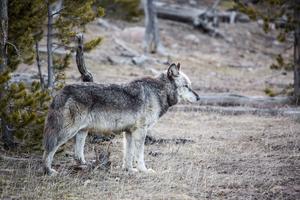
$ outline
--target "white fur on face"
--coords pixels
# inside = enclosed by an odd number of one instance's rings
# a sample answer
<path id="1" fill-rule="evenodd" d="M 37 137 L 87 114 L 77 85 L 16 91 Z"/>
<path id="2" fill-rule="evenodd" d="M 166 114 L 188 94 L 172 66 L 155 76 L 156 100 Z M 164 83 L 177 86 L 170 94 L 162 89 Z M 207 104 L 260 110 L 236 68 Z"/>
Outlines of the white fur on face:
<path id="1" fill-rule="evenodd" d="M 179 73 L 179 77 L 176 78 L 175 81 L 178 88 L 177 90 L 178 92 L 179 97 L 179 101 L 197 102 L 197 97 L 193 91 L 191 89 L 191 82 L 189 78 L 184 73 L 180 71 Z"/>
<path id="2" fill-rule="evenodd" d="M 197 98 L 195 94 L 187 87 L 181 87 L 179 88 L 178 89 L 179 101 L 187 101 L 192 103 L 197 101 Z"/>
<path id="3" fill-rule="evenodd" d="M 191 86 L 191 82 L 187 75 L 180 71 L 179 74 L 180 74 L 179 78 L 180 76 L 183 80 L 183 82 L 186 82 L 188 86 Z"/>

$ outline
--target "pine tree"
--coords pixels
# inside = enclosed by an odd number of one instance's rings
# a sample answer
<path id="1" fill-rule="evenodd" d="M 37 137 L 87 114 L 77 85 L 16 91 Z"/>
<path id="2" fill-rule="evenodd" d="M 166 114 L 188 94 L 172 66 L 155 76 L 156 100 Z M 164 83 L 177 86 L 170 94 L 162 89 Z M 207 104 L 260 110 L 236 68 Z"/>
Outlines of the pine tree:
<path id="1" fill-rule="evenodd" d="M 51 98 L 50 97 L 47 91 L 41 90 L 39 82 L 32 82 L 31 87 L 26 87 L 24 83 L 13 83 L 8 86 L 8 82 L 10 79 L 10 74 L 8 71 L 0 75 L 0 93 L 2 94 L 0 104 L 1 109 L 0 114 L 1 121 L 5 121 L 6 125 L 8 125 L 9 131 L 22 143 L 27 145 L 37 145 L 37 147 L 40 147 L 44 122 L 46 114 L 48 109 L 48 105 Z M 13 141 L 5 141 L 5 148 L 11 148 Z M 2 128 L 2 132 L 4 131 Z"/>
<path id="2" fill-rule="evenodd" d="M 44 35 L 43 29 L 50 14 L 53 20 L 49 22 L 54 31 L 47 35 L 54 38 L 49 43 L 51 51 L 54 41 L 63 45 L 69 45 L 74 39 L 76 32 L 83 31 L 86 24 L 102 14 L 103 10 L 95 7 L 95 0 L 67 0 L 63 1 L 63 6 L 61 10 L 53 11 L 52 7 L 57 1 L 51 0 L 47 1 L 41 0 L 23 0 L 25 1 L 12 0 L 8 1 L 1 1 L 0 7 L 8 10 L 8 15 L 6 18 L 1 11 L 0 20 L 4 19 L 3 27 L 6 31 L 0 33 L 6 36 L 1 41 L 0 46 L 4 53 L 0 54 L 1 62 L 0 83 L 0 108 L 1 106 L 0 117 L 2 126 L 1 131 L 3 136 L 8 132 L 9 139 L 3 137 L 6 147 L 10 148 L 14 143 L 13 138 L 19 138 L 18 142 L 27 146 L 36 145 L 41 148 L 41 139 L 43 130 L 43 126 L 50 98 L 50 90 L 42 90 L 40 83 L 34 82 L 30 85 L 21 82 L 15 83 L 11 83 L 11 74 L 17 67 L 19 63 L 25 63 L 32 64 L 35 56 L 35 45 L 41 40 Z M 62 57 L 54 57 L 52 66 L 50 66 L 53 71 L 53 76 L 56 71 L 60 72 L 67 66 L 71 57 L 71 51 Z M 87 43 L 90 50 L 102 41 L 100 37 Z M 62 75 L 61 73 L 56 73 L 57 77 L 54 81 L 62 86 L 59 82 Z M 48 12 L 51 5 L 51 13 Z M 52 50 L 49 54 L 52 56 Z"/>
<path id="3" fill-rule="evenodd" d="M 8 52 L 9 56 L 8 63 L 9 68 L 12 70 L 16 69 L 19 63 L 21 62 L 29 64 L 32 64 L 34 60 L 35 50 L 34 46 L 36 41 L 41 40 L 43 35 L 43 28 L 46 17 L 45 13 L 46 11 L 44 0 L 25 0 L 21 1 L 17 0 L 8 0 L 8 16 L 9 20 L 8 33 L 8 40 L 10 43 L 15 45 L 19 52 L 18 52 L 10 45 L 7 46 L 9 47 Z"/>

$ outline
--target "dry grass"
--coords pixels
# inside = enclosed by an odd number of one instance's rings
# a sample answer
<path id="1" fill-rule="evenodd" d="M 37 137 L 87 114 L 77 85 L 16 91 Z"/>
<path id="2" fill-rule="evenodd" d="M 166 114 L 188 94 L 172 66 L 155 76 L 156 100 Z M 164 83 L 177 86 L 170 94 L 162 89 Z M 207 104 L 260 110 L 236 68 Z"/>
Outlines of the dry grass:
<path id="1" fill-rule="evenodd" d="M 56 157 L 55 161 L 61 174 L 57 177 L 48 177 L 41 174 L 39 162 L 13 162 L 0 160 L 1 175 L 0 182 L 0 199 L 7 199 L 138 199 L 249 199 L 298 199 L 300 194 L 300 150 L 299 146 L 300 138 L 300 124 L 291 119 L 284 118 L 259 117 L 246 115 L 240 116 L 227 116 L 205 113 L 198 113 L 170 112 L 160 121 L 152 133 L 155 137 L 170 138 L 191 138 L 195 143 L 182 145 L 170 144 L 146 146 L 146 164 L 157 171 L 155 175 L 137 174 L 128 174 L 120 169 L 122 154 L 122 141 L 121 136 L 115 139 L 112 146 L 112 165 L 110 171 L 72 172 L 69 167 L 72 159 L 61 154 Z M 89 159 L 93 158 L 92 145 L 88 144 L 86 149 Z M 150 152 L 155 152 L 156 156 L 149 155 Z"/>

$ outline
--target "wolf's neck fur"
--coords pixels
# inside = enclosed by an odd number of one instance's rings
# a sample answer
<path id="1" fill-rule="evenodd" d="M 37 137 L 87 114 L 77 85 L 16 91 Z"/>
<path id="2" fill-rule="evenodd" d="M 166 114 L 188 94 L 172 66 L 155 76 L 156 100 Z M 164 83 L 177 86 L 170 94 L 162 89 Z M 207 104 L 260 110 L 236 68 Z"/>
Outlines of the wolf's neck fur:
<path id="1" fill-rule="evenodd" d="M 175 84 L 169 79 L 165 73 L 161 73 L 158 77 L 154 78 L 144 78 L 139 80 L 133 81 L 135 82 L 139 82 L 144 87 L 145 95 L 146 93 L 146 98 L 150 99 L 154 99 L 157 100 L 159 105 L 160 109 L 159 117 L 166 113 L 169 108 L 174 105 L 178 103 L 178 97 Z"/>
<path id="2" fill-rule="evenodd" d="M 178 98 L 177 89 L 175 84 L 174 81 L 169 79 L 165 73 L 163 73 L 157 78 L 163 83 L 164 87 L 164 92 L 166 93 L 167 97 L 167 103 L 169 107 L 170 107 L 177 104 L 178 102 Z"/>

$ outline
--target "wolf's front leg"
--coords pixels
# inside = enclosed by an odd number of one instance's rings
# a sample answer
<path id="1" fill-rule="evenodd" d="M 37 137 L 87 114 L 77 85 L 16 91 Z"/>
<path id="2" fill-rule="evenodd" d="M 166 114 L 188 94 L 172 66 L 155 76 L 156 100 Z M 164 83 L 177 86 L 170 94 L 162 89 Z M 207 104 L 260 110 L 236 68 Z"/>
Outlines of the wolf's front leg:
<path id="1" fill-rule="evenodd" d="M 132 172 L 137 172 L 137 169 L 133 168 L 133 148 L 132 137 L 132 133 L 128 132 L 124 132 L 124 147 L 123 164 L 122 166 L 123 170 L 129 171 Z"/>
<path id="2" fill-rule="evenodd" d="M 78 163 L 79 164 L 85 165 L 86 163 L 84 156 L 84 148 L 85 142 L 88 132 L 89 131 L 81 130 L 76 134 L 75 139 L 74 151 L 75 155 L 74 157 L 75 159 Z"/>
<path id="3" fill-rule="evenodd" d="M 134 149 L 134 159 L 137 165 L 137 169 L 140 171 L 148 173 L 155 172 L 155 171 L 151 169 L 147 169 L 144 160 L 144 145 L 147 132 L 147 129 L 145 128 L 141 128 L 132 133 L 132 137 Z"/>

